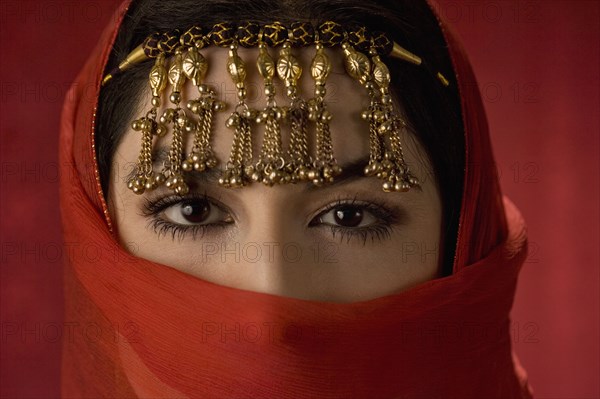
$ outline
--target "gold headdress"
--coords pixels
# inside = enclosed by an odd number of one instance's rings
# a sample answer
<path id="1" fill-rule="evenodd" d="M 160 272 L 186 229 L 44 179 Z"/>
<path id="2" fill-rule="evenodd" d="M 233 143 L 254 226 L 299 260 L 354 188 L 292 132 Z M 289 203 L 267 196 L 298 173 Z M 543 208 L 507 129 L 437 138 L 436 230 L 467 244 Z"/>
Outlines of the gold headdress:
<path id="1" fill-rule="evenodd" d="M 201 51 L 205 47 L 211 45 L 230 48 L 226 68 L 236 86 L 238 100 L 225 125 L 235 131 L 230 155 L 218 183 L 226 187 L 241 187 L 253 181 L 269 185 L 310 181 L 316 185 L 330 183 L 342 171 L 333 154 L 329 123 L 332 117 L 325 102 L 326 82 L 331 66 L 323 47 L 341 46 L 345 57 L 345 68 L 348 74 L 367 89 L 370 100 L 369 106 L 361 115 L 369 124 L 370 161 L 364 170 L 365 175 L 381 178 L 383 191 L 406 191 L 420 183 L 405 164 L 399 132 L 407 126 L 396 110 L 389 91 L 390 72 L 380 57 L 391 56 L 420 66 L 422 59 L 390 40 L 383 32 L 369 32 L 363 27 L 346 30 L 337 22 L 327 21 L 314 28 L 310 23 L 296 22 L 287 27 L 278 22 L 262 25 L 247 21 L 239 26 L 228 23 L 218 23 L 207 32 L 197 25 L 182 33 L 178 31 L 151 34 L 142 44 L 132 51 L 120 65 L 103 79 L 103 86 L 115 75 L 146 59 L 155 58 L 155 63 L 149 75 L 153 106 L 145 115 L 132 123 L 132 129 L 141 132 L 142 144 L 135 175 L 127 184 L 137 195 L 163 184 L 182 196 L 189 191 L 183 173 L 194 170 L 201 172 L 219 164 L 211 147 L 211 137 L 213 113 L 226 109 L 226 104 L 216 99 L 216 92 L 202 82 L 209 66 Z M 264 82 L 264 91 L 267 101 L 264 109 L 256 110 L 247 106 L 245 81 L 247 66 L 237 53 L 238 46 L 259 48 L 257 67 Z M 314 96 L 307 101 L 300 97 L 297 87 L 303 68 L 291 49 L 311 45 L 315 46 L 315 54 L 309 69 L 314 83 Z M 163 137 L 170 128 L 173 137 L 169 153 L 161 171 L 157 173 L 153 170 L 152 154 L 153 136 Z M 251 124 L 264 124 L 264 135 L 258 161 L 253 164 Z M 181 106 L 181 90 L 187 78 L 198 88 L 198 98 Z M 282 106 L 276 103 L 274 81 L 275 75 L 284 82 L 289 104 Z M 167 81 L 170 85 L 170 105 L 159 118 L 157 112 Z M 280 125 L 284 120 L 292 126 L 287 152 L 282 147 Z M 314 130 L 316 137 L 316 154 L 308 154 L 308 130 Z M 193 135 L 193 145 L 189 154 L 183 154 L 184 135 Z M 281 47 L 276 62 L 269 53 L 269 48 Z M 447 87 L 448 82 L 439 72 L 436 77 Z M 167 69 L 167 56 L 170 64 Z"/>

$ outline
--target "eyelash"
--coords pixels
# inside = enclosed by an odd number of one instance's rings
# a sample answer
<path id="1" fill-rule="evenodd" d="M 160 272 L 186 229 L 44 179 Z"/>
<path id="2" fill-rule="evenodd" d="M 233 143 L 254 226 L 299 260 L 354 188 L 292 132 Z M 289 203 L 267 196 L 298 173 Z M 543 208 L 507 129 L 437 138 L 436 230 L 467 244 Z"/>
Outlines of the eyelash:
<path id="1" fill-rule="evenodd" d="M 329 228 L 333 237 L 339 234 L 340 243 L 346 236 L 348 244 L 352 238 L 359 238 L 365 246 L 368 238 L 373 242 L 377 240 L 382 241 L 389 238 L 393 229 L 400 219 L 401 211 L 393 205 L 383 202 L 358 201 L 356 197 L 348 199 L 338 195 L 330 205 L 312 218 L 318 220 L 332 210 L 342 206 L 353 206 L 369 212 L 378 219 L 377 224 L 365 227 L 344 227 L 327 224 L 323 224 L 323 228 Z M 223 210 L 223 207 L 219 205 L 205 193 L 194 193 L 183 197 L 175 195 L 163 197 L 156 200 L 145 198 L 142 214 L 150 219 L 148 226 L 160 237 L 170 234 L 173 240 L 177 238 L 180 242 L 189 235 L 194 239 L 201 238 L 207 233 L 217 229 L 223 229 L 232 223 L 230 222 L 213 223 L 200 225 L 183 225 L 167 221 L 160 216 L 164 210 L 185 200 L 203 200 Z M 314 225 L 312 221 L 309 226 Z"/>
<path id="2" fill-rule="evenodd" d="M 390 238 L 393 228 L 398 222 L 398 215 L 399 211 L 392 211 L 395 207 L 383 202 L 377 204 L 376 202 L 362 201 L 357 200 L 356 196 L 350 199 L 343 198 L 339 196 L 329 205 L 314 218 L 318 218 L 332 210 L 342 206 L 354 206 L 369 212 L 379 219 L 378 224 L 366 227 L 354 228 L 350 228 L 332 225 L 325 225 L 324 227 L 329 228 L 334 238 L 339 232 L 340 242 L 347 236 L 346 243 L 349 243 L 352 238 L 360 238 L 364 247 L 368 238 L 371 238 L 371 242 L 377 240 L 381 241 Z"/>
<path id="3" fill-rule="evenodd" d="M 170 234 L 173 240 L 177 238 L 180 242 L 190 234 L 193 239 L 201 238 L 210 230 L 224 228 L 231 223 L 214 223 L 202 225 L 183 225 L 170 222 L 160 217 L 160 213 L 166 209 L 185 200 L 202 200 L 210 202 L 213 206 L 215 201 L 204 193 L 191 193 L 185 197 L 174 195 L 162 197 L 157 200 L 152 200 L 144 197 L 145 201 L 142 214 L 150 219 L 148 227 L 155 231 L 159 238 Z"/>

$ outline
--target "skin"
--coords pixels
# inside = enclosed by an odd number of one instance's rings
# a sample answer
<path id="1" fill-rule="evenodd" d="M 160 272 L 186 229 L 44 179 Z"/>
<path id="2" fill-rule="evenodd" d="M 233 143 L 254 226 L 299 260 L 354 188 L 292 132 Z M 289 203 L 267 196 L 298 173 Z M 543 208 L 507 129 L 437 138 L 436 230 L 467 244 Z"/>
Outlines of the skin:
<path id="1" fill-rule="evenodd" d="M 172 267 L 202 279 L 230 287 L 313 301 L 346 302 L 363 301 L 399 292 L 438 276 L 441 235 L 441 201 L 430 163 L 423 148 L 410 132 L 403 133 L 402 140 L 405 159 L 422 186 L 403 193 L 385 193 L 381 187 L 382 181 L 375 177 L 360 177 L 335 186 L 306 191 L 305 184 L 266 186 L 257 182 L 240 189 L 223 188 L 212 184 L 197 185 L 190 178 L 191 193 L 205 194 L 212 203 L 205 223 L 229 222 L 225 225 L 194 234 L 189 232 L 183 236 L 159 230 L 166 223 L 189 223 L 181 214 L 181 203 L 172 205 L 153 216 L 162 220 L 158 233 L 153 227 L 153 217 L 145 214 L 145 203 L 174 195 L 165 187 L 138 196 L 126 187 L 127 176 L 131 171 L 140 149 L 140 133 L 129 129 L 118 146 L 113 161 L 109 193 L 109 209 L 122 244 L 137 256 Z M 368 93 L 344 72 L 342 51 L 327 49 L 333 67 L 328 80 L 326 102 L 334 117 L 330 124 L 334 155 L 341 166 L 369 154 L 368 125 L 359 115 L 368 103 Z M 201 51 L 211 64 L 205 82 L 217 90 L 219 98 L 229 104 L 226 110 L 215 114 L 212 145 L 222 169 L 229 156 L 233 131 L 225 127 L 225 121 L 236 102 L 235 88 L 225 68 L 227 50 L 209 48 Z M 265 107 L 262 79 L 254 67 L 258 49 L 240 49 L 239 53 L 247 65 L 248 106 L 261 109 Z M 295 51 L 304 68 L 299 90 L 304 99 L 311 98 L 314 86 L 308 69 L 313 51 Z M 345 227 L 334 214 L 343 209 L 338 200 L 353 203 L 347 212 L 357 212 L 358 227 Z M 393 222 L 384 234 L 384 220 L 363 206 L 369 202 L 393 215 Z M 182 92 L 183 102 L 197 97 L 197 89 L 189 81 Z M 142 115 L 151 108 L 149 88 L 140 103 L 137 114 Z M 278 105 L 288 105 L 281 82 L 275 78 Z M 290 132 L 283 126 L 282 137 L 285 152 Z M 158 111 L 160 116 L 170 93 L 169 86 Z M 260 140 L 253 139 L 255 160 L 260 150 Z M 169 145 L 171 138 L 169 134 L 158 141 L 158 145 Z M 364 233 L 364 229 L 378 227 L 379 233 Z M 333 234 L 331 226 L 347 230 Z M 192 141 L 188 139 L 186 153 L 190 150 Z M 364 234 L 351 235 L 362 229 Z M 311 154 L 315 147 L 311 140 Z"/>

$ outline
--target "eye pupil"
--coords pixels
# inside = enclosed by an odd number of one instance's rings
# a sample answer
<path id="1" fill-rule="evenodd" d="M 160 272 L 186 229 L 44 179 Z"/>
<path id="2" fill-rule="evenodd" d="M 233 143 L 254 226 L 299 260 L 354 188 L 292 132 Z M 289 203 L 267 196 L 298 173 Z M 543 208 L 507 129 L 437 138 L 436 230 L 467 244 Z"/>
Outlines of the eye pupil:
<path id="1" fill-rule="evenodd" d="M 346 227 L 354 227 L 360 224 L 362 220 L 363 216 L 363 212 L 359 208 L 353 207 L 343 207 L 335 211 L 335 222 Z"/>
<path id="2" fill-rule="evenodd" d="M 195 201 L 184 203 L 181 207 L 181 213 L 185 220 L 191 223 L 200 223 L 204 221 L 210 214 L 210 204 L 206 201 Z"/>

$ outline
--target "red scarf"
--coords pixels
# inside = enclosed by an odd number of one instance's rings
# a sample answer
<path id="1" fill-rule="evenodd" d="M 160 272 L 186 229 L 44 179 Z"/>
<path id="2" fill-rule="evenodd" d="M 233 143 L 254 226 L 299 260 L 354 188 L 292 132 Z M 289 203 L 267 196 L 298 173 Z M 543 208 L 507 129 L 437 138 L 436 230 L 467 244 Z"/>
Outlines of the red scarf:
<path id="1" fill-rule="evenodd" d="M 65 269 L 66 321 L 73 328 L 64 338 L 62 390 L 64 397 L 317 398 L 531 398 L 524 372 L 511 352 L 510 314 L 518 273 L 526 255 L 526 229 L 518 210 L 500 192 L 482 104 L 479 95 L 469 88 L 476 82 L 463 50 L 443 25 L 461 91 L 467 163 L 454 272 L 451 276 L 430 281 L 401 293 L 357 303 L 328 303 L 293 299 L 220 286 L 129 254 L 120 247 L 113 234 L 99 182 L 93 146 L 95 108 L 103 70 L 128 2 L 122 5 L 68 95 L 61 124 L 61 204 L 65 242 L 72 249 Z M 90 98 L 89 82 L 95 82 L 94 98 Z"/>

